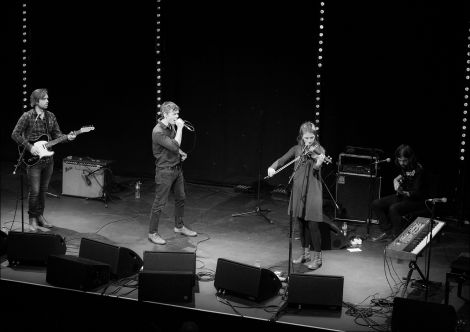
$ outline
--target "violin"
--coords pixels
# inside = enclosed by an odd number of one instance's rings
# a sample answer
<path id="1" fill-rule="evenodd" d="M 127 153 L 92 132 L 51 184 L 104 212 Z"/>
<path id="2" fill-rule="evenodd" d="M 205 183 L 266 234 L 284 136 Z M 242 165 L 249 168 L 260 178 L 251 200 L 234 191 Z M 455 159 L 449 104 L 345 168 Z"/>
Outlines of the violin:
<path id="1" fill-rule="evenodd" d="M 312 146 L 313 145 L 307 146 L 305 146 L 302 152 L 302 156 L 314 158 L 315 159 L 322 154 L 322 152 L 318 143 L 316 143 Z M 328 157 L 325 153 L 324 163 L 328 164 L 332 162 L 332 159 L 329 155 Z"/>

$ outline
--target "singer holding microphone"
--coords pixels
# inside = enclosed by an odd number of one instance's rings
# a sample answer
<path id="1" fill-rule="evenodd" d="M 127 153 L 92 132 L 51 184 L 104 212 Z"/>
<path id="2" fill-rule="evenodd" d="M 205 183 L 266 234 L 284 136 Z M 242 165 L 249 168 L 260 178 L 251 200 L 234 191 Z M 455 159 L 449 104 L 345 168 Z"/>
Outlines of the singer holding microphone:
<path id="1" fill-rule="evenodd" d="M 325 158 L 325 149 L 318 143 L 316 132 L 316 128 L 313 122 L 308 121 L 301 125 L 297 139 L 298 144 L 290 148 L 287 153 L 273 163 L 268 169 L 268 176 L 271 177 L 276 173 L 276 169 L 283 166 L 290 160 L 295 158 L 299 158 L 295 163 L 292 183 L 291 197 L 288 210 L 288 214 L 298 222 L 302 251 L 299 257 L 293 260 L 294 264 L 307 263 L 308 269 L 315 270 L 322 266 L 321 235 L 319 225 L 323 220 L 322 200 L 322 185 L 320 175 L 320 170 Z"/>
<path id="2" fill-rule="evenodd" d="M 394 240 L 403 230 L 402 217 L 412 212 L 425 209 L 425 200 L 428 190 L 428 186 L 424 170 L 421 164 L 417 162 L 415 153 L 409 145 L 402 144 L 395 150 L 395 163 L 399 168 L 400 174 L 394 178 L 393 183 L 395 194 L 383 197 L 372 202 L 371 207 L 376 214 L 379 220 L 379 225 L 381 232 L 377 237 L 373 237 L 371 241 L 388 240 Z"/>
<path id="3" fill-rule="evenodd" d="M 190 130 L 194 130 L 191 126 L 187 125 L 179 116 L 179 106 L 170 101 L 166 101 L 161 105 L 160 110 L 157 114 L 159 118 L 152 132 L 152 144 L 153 154 L 155 158 L 155 197 L 151 209 L 150 216 L 149 233 L 148 237 L 151 242 L 156 244 L 163 245 L 167 242 L 159 235 L 158 231 L 159 221 L 162 209 L 167 203 L 170 192 L 173 192 L 175 201 L 174 232 L 187 236 L 197 236 L 196 232 L 191 230 L 185 226 L 183 221 L 185 198 L 184 180 L 182 168 L 182 162 L 187 158 L 187 154 L 180 149 L 184 128 Z"/>

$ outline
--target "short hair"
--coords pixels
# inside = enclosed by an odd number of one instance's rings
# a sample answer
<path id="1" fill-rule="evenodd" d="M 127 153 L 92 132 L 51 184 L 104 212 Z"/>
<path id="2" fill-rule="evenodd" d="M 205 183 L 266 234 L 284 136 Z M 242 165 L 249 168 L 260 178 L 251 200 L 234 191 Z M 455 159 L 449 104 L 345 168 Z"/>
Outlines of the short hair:
<path id="1" fill-rule="evenodd" d="M 30 103 L 31 107 L 35 107 L 39 102 L 39 100 L 44 98 L 48 93 L 48 90 L 44 88 L 40 89 L 37 89 L 32 92 L 30 98 Z"/>
<path id="2" fill-rule="evenodd" d="M 160 111 L 156 113 L 161 116 L 162 116 L 165 114 L 167 114 L 172 111 L 179 111 L 180 107 L 173 102 L 169 101 L 164 101 L 160 107 Z"/>

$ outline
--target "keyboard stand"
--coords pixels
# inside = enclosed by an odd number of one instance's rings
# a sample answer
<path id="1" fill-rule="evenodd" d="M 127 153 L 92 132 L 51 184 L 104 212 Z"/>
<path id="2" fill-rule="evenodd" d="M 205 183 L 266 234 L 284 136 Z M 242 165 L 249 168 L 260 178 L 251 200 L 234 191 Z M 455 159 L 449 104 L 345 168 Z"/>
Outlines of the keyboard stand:
<path id="1" fill-rule="evenodd" d="M 420 275 L 422 280 L 424 281 L 425 280 L 425 276 L 424 275 L 417 264 L 416 261 L 411 261 L 409 264 L 409 270 L 406 278 L 405 285 L 402 292 L 402 296 L 404 299 L 406 291 L 410 282 L 413 271 L 416 270 L 419 274 Z"/>
<path id="2" fill-rule="evenodd" d="M 427 288 L 426 289 L 434 287 L 436 289 L 442 286 L 442 284 L 443 283 L 430 281 L 426 282 L 426 278 L 418 266 L 416 261 L 411 261 L 409 264 L 409 268 L 410 268 L 407 276 L 406 279 L 405 285 L 402 292 L 402 297 L 404 297 L 410 281 L 411 281 L 411 277 L 414 270 L 416 270 L 419 274 L 421 278 L 421 280 L 416 280 L 415 282 L 421 284 L 423 288 Z"/>

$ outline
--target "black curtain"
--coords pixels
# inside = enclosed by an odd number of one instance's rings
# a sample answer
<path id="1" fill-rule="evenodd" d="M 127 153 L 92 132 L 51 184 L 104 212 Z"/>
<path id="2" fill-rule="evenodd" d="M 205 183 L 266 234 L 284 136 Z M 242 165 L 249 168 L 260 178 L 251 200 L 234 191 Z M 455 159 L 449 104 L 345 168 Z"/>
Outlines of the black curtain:
<path id="1" fill-rule="evenodd" d="M 184 167 L 187 180 L 223 184 L 248 184 L 256 181 L 259 168 L 264 176 L 268 166 L 296 142 L 299 124 L 314 117 L 316 64 L 318 52 L 320 1 L 299 1 L 277 4 L 267 1 L 193 1 L 163 0 L 161 17 L 163 98 L 181 105 L 181 116 L 195 125 L 196 133 L 185 131 L 182 148 L 190 153 Z M 321 142 L 335 162 L 348 145 L 382 149 L 385 157 L 391 157 L 396 146 L 406 142 L 414 147 L 423 163 L 441 178 L 443 195 L 453 195 L 459 182 L 458 171 L 463 166 L 458 160 L 468 38 L 468 3 L 431 3 L 424 1 L 351 2 L 325 1 L 323 59 L 321 86 Z M 46 87 L 50 89 L 50 110 L 56 113 L 63 131 L 68 132 L 90 124 L 96 127 L 95 131 L 81 136 L 73 143 L 56 147 L 57 160 L 69 155 L 113 160 L 114 173 L 153 177 L 153 161 L 150 133 L 155 124 L 156 98 L 156 2 L 115 3 L 110 1 L 66 3 L 31 1 L 28 6 L 31 53 L 29 94 L 33 88 Z M 16 147 L 9 136 L 21 112 L 21 3 L 8 3 L 8 66 L 7 111 L 2 122 L 2 142 L 4 160 L 16 160 Z M 390 181 L 395 171 L 392 165 L 382 166 L 385 193 L 391 189 Z M 286 183 L 289 174 L 287 170 L 269 182 L 274 185 Z M 335 173 L 335 165 L 325 167 L 324 174 Z"/>

